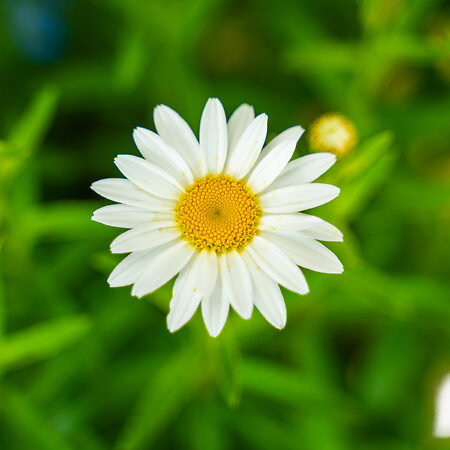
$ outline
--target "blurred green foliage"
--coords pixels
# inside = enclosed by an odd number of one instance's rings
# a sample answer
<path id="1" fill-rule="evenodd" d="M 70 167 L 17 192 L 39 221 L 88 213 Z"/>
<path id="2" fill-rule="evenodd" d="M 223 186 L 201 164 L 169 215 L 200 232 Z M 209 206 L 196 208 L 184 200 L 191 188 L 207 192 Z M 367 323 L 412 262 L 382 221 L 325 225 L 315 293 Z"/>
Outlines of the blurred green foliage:
<path id="1" fill-rule="evenodd" d="M 1 108 L 0 117 L 0 449 L 11 450 L 202 449 L 207 450 L 244 449 L 397 450 L 450 448 L 448 441 L 432 439 L 433 402 L 437 380 L 450 368 L 450 267 L 448 231 L 450 227 L 450 94 L 450 16 L 443 0 L 294 0 L 276 1 L 177 0 L 5 1 L 1 4 L 0 55 Z M 324 179 L 343 188 L 340 198 L 316 212 L 344 230 L 345 243 L 330 245 L 345 264 L 343 276 L 307 273 L 311 293 L 303 297 L 285 291 L 289 319 L 285 331 L 276 331 L 256 312 L 248 322 L 232 313 L 219 339 L 210 339 L 199 316 L 174 336 L 165 329 L 170 285 L 141 301 L 131 297 L 129 288 L 110 289 L 105 280 L 119 258 L 108 253 L 109 243 L 119 231 L 90 221 L 91 211 L 105 203 L 88 190 L 92 180 L 118 175 L 111 158 L 119 153 L 137 153 L 130 136 L 134 126 L 152 127 L 151 109 L 160 102 L 176 108 L 197 130 L 202 106 L 209 95 L 221 98 L 228 112 L 244 101 L 269 114 L 270 136 L 298 122 L 307 128 L 321 112 L 338 111 L 355 121 L 361 142 L 352 154 L 342 158 Z M 297 148 L 298 155 L 309 152 L 305 136 Z"/>

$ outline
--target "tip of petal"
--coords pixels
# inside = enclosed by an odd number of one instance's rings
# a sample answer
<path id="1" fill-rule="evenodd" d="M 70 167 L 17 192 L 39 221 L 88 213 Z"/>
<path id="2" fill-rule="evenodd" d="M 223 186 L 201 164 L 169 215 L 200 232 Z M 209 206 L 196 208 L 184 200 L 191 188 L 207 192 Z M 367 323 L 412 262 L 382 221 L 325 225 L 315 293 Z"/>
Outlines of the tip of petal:
<path id="1" fill-rule="evenodd" d="M 114 288 L 115 287 L 120 287 L 124 285 L 116 280 L 118 279 L 118 278 L 116 274 L 113 273 L 108 277 L 107 282 L 108 283 L 110 287 Z"/>
<path id="2" fill-rule="evenodd" d="M 291 140 L 296 142 L 301 138 L 305 131 L 305 130 L 302 126 L 298 125 L 296 125 L 289 129 L 296 133 L 293 135 Z"/>
<path id="3" fill-rule="evenodd" d="M 168 313 L 166 321 L 167 325 L 167 328 L 171 334 L 177 331 L 182 327 L 183 323 L 180 324 L 179 321 L 175 321 L 174 318 L 174 314 L 171 315 L 170 311 L 169 314 Z"/>
<path id="4" fill-rule="evenodd" d="M 307 286 L 297 291 L 297 293 L 301 295 L 305 295 L 309 293 L 309 287 Z"/>
<path id="5" fill-rule="evenodd" d="M 208 104 L 209 103 L 216 102 L 221 103 L 219 99 L 216 97 L 212 97 L 208 98 L 208 99 L 206 103 Z"/>
<path id="6" fill-rule="evenodd" d="M 217 338 L 220 333 L 221 329 L 220 331 L 214 330 L 208 330 L 209 335 L 213 338 Z"/>
<path id="7" fill-rule="evenodd" d="M 341 189 L 338 187 L 333 185 L 329 185 L 332 187 L 331 189 L 333 197 L 331 198 L 333 199 L 340 195 Z"/>
<path id="8" fill-rule="evenodd" d="M 153 112 L 155 118 L 155 115 L 159 115 L 167 113 L 171 111 L 172 111 L 171 108 L 164 104 L 159 104 L 155 106 Z"/>
<path id="9" fill-rule="evenodd" d="M 268 115 L 266 113 L 262 113 L 258 115 L 255 119 L 255 120 L 264 121 L 262 122 L 267 122 L 268 120 Z"/>
<path id="10" fill-rule="evenodd" d="M 133 137 L 144 134 L 148 130 L 145 128 L 137 126 L 137 127 L 134 128 L 132 133 Z"/>
<path id="11" fill-rule="evenodd" d="M 131 293 L 132 297 L 133 296 L 140 298 L 144 295 L 143 293 L 138 291 L 136 288 L 136 284 L 134 284 Z"/>
<path id="12" fill-rule="evenodd" d="M 91 182 L 90 189 L 93 190 L 95 193 L 96 191 L 96 187 L 95 187 L 98 183 L 101 180 L 98 180 L 96 181 L 92 183 Z"/>
<path id="13" fill-rule="evenodd" d="M 330 167 L 336 163 L 337 159 L 337 158 L 336 154 L 329 152 L 321 152 L 319 153 L 315 153 L 318 155 L 322 155 L 322 158 L 328 160 L 330 163 Z"/>
<path id="14" fill-rule="evenodd" d="M 273 326 L 278 329 L 281 330 L 285 327 L 286 323 L 286 321 L 285 321 L 282 323 L 276 324 L 272 323 Z"/>

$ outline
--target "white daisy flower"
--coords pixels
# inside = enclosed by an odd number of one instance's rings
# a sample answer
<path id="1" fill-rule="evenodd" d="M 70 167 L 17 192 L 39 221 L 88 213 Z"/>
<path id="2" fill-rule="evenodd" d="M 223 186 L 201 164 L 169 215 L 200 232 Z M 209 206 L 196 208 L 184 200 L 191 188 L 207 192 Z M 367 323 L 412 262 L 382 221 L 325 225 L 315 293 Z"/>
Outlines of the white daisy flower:
<path id="1" fill-rule="evenodd" d="M 94 211 L 93 220 L 108 225 L 130 229 L 113 240 L 111 248 L 112 253 L 129 253 L 112 272 L 108 280 L 111 287 L 133 285 L 132 295 L 141 297 L 154 291 L 178 274 L 174 284 L 167 324 L 171 332 L 178 330 L 192 317 L 200 304 L 206 326 L 211 336 L 217 336 L 225 325 L 230 305 L 244 319 L 250 318 L 254 305 L 272 325 L 280 329 L 286 324 L 286 309 L 279 285 L 300 294 L 306 294 L 309 288 L 299 266 L 324 273 L 342 273 L 343 267 L 337 257 L 318 241 L 342 241 L 342 233 L 334 226 L 314 216 L 300 212 L 328 202 L 339 194 L 338 187 L 313 182 L 334 164 L 336 157 L 329 153 L 311 154 L 289 162 L 304 130 L 299 125 L 287 129 L 264 146 L 267 132 L 267 114 L 255 116 L 253 107 L 245 104 L 236 109 L 227 122 L 224 108 L 217 98 L 208 99 L 202 114 L 198 141 L 190 126 L 175 111 L 164 105 L 157 106 L 153 112 L 157 133 L 139 127 L 134 130 L 133 137 L 143 158 L 122 154 L 115 158 L 116 165 L 126 178 L 103 179 L 92 184 L 93 191 L 117 203 Z"/>

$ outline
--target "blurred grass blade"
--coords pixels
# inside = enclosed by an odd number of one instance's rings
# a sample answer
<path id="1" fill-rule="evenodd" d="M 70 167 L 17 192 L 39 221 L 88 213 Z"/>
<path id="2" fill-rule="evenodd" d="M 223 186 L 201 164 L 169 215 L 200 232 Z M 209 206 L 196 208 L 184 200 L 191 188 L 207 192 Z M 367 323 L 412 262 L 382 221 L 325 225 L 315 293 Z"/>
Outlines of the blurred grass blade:
<path id="1" fill-rule="evenodd" d="M 31 363 L 49 358 L 62 351 L 83 337 L 89 330 L 91 325 L 87 317 L 83 316 L 74 316 L 72 315 L 34 326 L 5 337 L 3 341 L 0 345 L 0 366 L 4 369 L 9 369 L 23 366 Z"/>
<path id="2" fill-rule="evenodd" d="M 211 341 L 208 336 L 208 345 L 210 352 L 211 364 L 216 382 L 226 402 L 230 408 L 235 408 L 239 405 L 241 398 L 241 382 L 239 374 L 241 359 L 236 343 L 232 339 L 225 336 L 221 339 Z"/>
<path id="3" fill-rule="evenodd" d="M 365 172 L 364 176 L 359 177 L 344 185 L 340 195 L 334 204 L 329 205 L 336 215 L 340 216 L 341 220 L 352 221 L 357 218 L 383 185 L 391 174 L 396 160 L 396 154 L 389 153 L 383 156 L 375 162 Z"/>
<path id="4" fill-rule="evenodd" d="M 363 174 L 381 158 L 390 149 L 394 137 L 391 131 L 384 131 L 368 138 L 361 143 L 355 150 L 353 154 L 347 158 L 339 162 L 334 172 L 333 182 L 339 184 L 347 182 Z"/>
<path id="5" fill-rule="evenodd" d="M 188 448 L 191 450 L 224 450 L 230 448 L 230 436 L 228 431 L 224 425 L 221 415 L 221 404 L 214 403 L 207 399 L 207 401 L 198 401 L 190 408 L 189 413 L 186 417 L 184 425 L 186 430 L 186 434 L 180 432 L 179 436 L 178 445 L 174 448 Z M 188 441 L 185 440 L 188 436 Z"/>
<path id="6" fill-rule="evenodd" d="M 158 434 L 164 430 L 168 423 L 179 411 L 184 405 L 201 379 L 201 373 L 199 365 L 199 354 L 197 349 L 189 349 L 184 347 L 169 359 L 157 370 L 153 373 L 147 385 L 144 389 L 121 433 L 115 448 L 119 450 L 135 450 L 147 448 L 153 448 L 152 445 Z"/>
<path id="7" fill-rule="evenodd" d="M 286 403 L 303 407 L 314 405 L 329 405 L 336 406 L 340 411 L 345 412 L 349 406 L 344 396 L 338 391 L 327 385 L 324 381 L 305 373 L 284 367 L 261 359 L 253 358 L 248 358 L 242 362 L 241 373 L 243 389 L 249 391 L 263 395 L 276 400 L 282 401 Z"/>
<path id="8" fill-rule="evenodd" d="M 23 115 L 14 126 L 9 135 L 7 141 L 14 151 L 22 156 L 28 156 L 40 143 L 48 129 L 55 113 L 58 99 L 58 92 L 56 88 L 52 86 L 46 86 L 38 92 L 30 105 Z"/>
<path id="9" fill-rule="evenodd" d="M 28 210 L 21 220 L 24 225 L 24 232 L 29 233 L 30 237 L 34 239 L 44 236 L 49 236 L 53 239 L 58 240 L 62 239 L 77 240 L 81 238 L 92 238 L 96 231 L 100 232 L 100 227 L 91 221 L 92 212 L 95 208 L 91 203 L 87 202 L 69 201 L 63 202 L 56 202 L 39 206 L 39 207 Z"/>
<path id="10" fill-rule="evenodd" d="M 57 430 L 48 418 L 22 394 L 10 388 L 3 387 L 0 391 L 0 425 L 4 424 L 7 425 L 8 433 L 14 436 L 16 445 L 10 449 L 61 450 L 69 450 L 73 448 L 61 435 L 60 430 Z"/>
<path id="11" fill-rule="evenodd" d="M 6 185 L 8 181 L 12 178 L 23 161 L 30 156 L 41 142 L 49 127 L 55 114 L 58 97 L 58 93 L 55 88 L 50 86 L 44 88 L 38 92 L 28 108 L 12 129 L 5 143 L 0 146 L 0 188 L 4 188 L 2 184 Z"/>

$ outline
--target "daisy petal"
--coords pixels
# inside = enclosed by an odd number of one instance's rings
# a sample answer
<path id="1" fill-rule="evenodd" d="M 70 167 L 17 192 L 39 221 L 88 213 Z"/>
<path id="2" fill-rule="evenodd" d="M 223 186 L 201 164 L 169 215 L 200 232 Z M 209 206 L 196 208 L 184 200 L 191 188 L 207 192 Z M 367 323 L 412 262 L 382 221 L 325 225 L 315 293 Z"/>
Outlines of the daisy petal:
<path id="1" fill-rule="evenodd" d="M 278 179 L 273 184 L 272 188 L 276 189 L 287 186 L 310 183 L 315 180 L 328 170 L 336 161 L 336 154 L 321 152 L 319 153 L 307 155 L 296 159 L 290 162 L 281 173 Z"/>
<path id="2" fill-rule="evenodd" d="M 155 248 L 161 245 L 179 238 L 180 234 L 174 221 L 157 221 L 144 224 L 120 234 L 111 244 L 111 253 L 124 253 Z"/>
<path id="3" fill-rule="evenodd" d="M 114 161 L 116 165 L 123 174 L 136 185 L 148 192 L 160 197 L 177 200 L 183 191 L 179 183 L 169 174 L 164 170 L 152 163 L 141 158 L 131 155 L 118 155 Z"/>
<path id="4" fill-rule="evenodd" d="M 261 235 L 275 244 L 296 264 L 311 270 L 324 273 L 343 273 L 343 268 L 342 264 L 333 252 L 323 245 L 312 238 L 304 235 L 300 232 L 285 233 L 267 232 L 261 232 Z"/>
<path id="5" fill-rule="evenodd" d="M 253 289 L 251 279 L 247 268 L 240 255 L 237 251 L 222 254 L 219 258 L 223 287 L 226 295 L 233 308 L 242 318 L 247 319 L 251 317 L 253 306 L 252 297 L 253 299 Z"/>
<path id="6" fill-rule="evenodd" d="M 263 214 L 260 220 L 259 226 L 259 230 L 283 232 L 301 231 L 305 234 L 318 240 L 331 241 L 343 241 L 343 234 L 334 226 L 318 217 L 301 213 L 294 213 L 292 214 Z"/>
<path id="7" fill-rule="evenodd" d="M 201 303 L 202 309 L 202 313 L 207 330 L 212 337 L 217 337 L 223 328 L 228 315 L 229 303 L 226 299 L 220 276 L 214 290 L 209 296 L 203 299 Z"/>
<path id="8" fill-rule="evenodd" d="M 133 137 L 137 147 L 144 157 L 164 170 L 176 179 L 182 186 L 188 186 L 192 184 L 194 179 L 189 167 L 181 155 L 169 145 L 157 134 L 145 128 L 137 127 L 133 132 Z"/>
<path id="9" fill-rule="evenodd" d="M 147 210 L 165 212 L 172 212 L 176 204 L 174 201 L 160 198 L 152 195 L 141 189 L 127 179 L 113 178 L 107 178 L 92 183 L 91 188 L 93 190 L 98 194 L 110 200 L 125 204 L 127 205 L 140 207 Z"/>
<path id="10" fill-rule="evenodd" d="M 211 293 L 215 286 L 217 281 L 218 271 L 218 263 L 217 256 L 216 252 L 212 251 L 200 251 L 196 256 L 196 260 L 195 260 L 198 270 L 198 276 L 197 283 L 195 287 L 201 293 L 202 297 L 206 297 Z"/>
<path id="11" fill-rule="evenodd" d="M 278 283 L 291 290 L 300 294 L 306 294 L 309 290 L 305 279 L 301 271 L 288 257 L 279 247 L 268 240 L 260 236 L 255 236 L 250 244 L 246 248 L 244 252 L 249 251 L 256 264 L 269 276 Z"/>
<path id="12" fill-rule="evenodd" d="M 216 98 L 209 98 L 203 111 L 200 123 L 200 131 L 199 135 L 200 145 L 207 162 L 207 172 L 213 174 L 219 174 L 222 170 L 226 159 L 228 142 L 227 131 L 227 123 L 224 109 L 220 101 Z"/>
<path id="13" fill-rule="evenodd" d="M 228 130 L 228 154 L 231 154 L 233 152 L 236 145 L 244 132 L 253 120 L 255 116 L 254 108 L 247 104 L 242 104 L 233 112 L 228 122 L 227 128 Z"/>
<path id="14" fill-rule="evenodd" d="M 304 130 L 301 126 L 297 125 L 289 128 L 285 130 L 273 138 L 262 150 L 260 155 L 258 159 L 258 163 L 264 158 L 276 147 L 283 142 L 290 141 L 295 141 L 294 150 L 298 141 L 303 134 Z"/>
<path id="15" fill-rule="evenodd" d="M 284 328 L 286 321 L 286 309 L 284 300 L 278 284 L 258 268 L 253 259 L 249 254 L 245 254 L 244 258 L 252 276 L 255 289 L 254 301 L 255 305 L 267 321 L 277 328 L 280 329 Z"/>
<path id="16" fill-rule="evenodd" d="M 259 155 L 265 140 L 267 132 L 267 121 L 268 119 L 266 114 L 261 114 L 256 117 L 246 129 L 239 140 L 235 147 L 230 153 L 226 165 L 225 173 L 230 175 L 238 179 L 243 178 L 253 166 Z"/>
<path id="17" fill-rule="evenodd" d="M 195 254 L 191 262 L 180 275 L 175 282 L 173 290 L 173 297 L 170 304 L 170 311 L 167 319 L 168 327 L 171 332 L 175 331 L 185 324 L 191 318 L 198 306 L 201 299 L 209 296 L 214 289 L 217 281 L 217 257 L 215 252 L 209 252 L 203 251 Z"/>
<path id="18" fill-rule="evenodd" d="M 151 250 L 132 252 L 118 264 L 110 275 L 107 281 L 111 287 L 118 287 L 133 284 L 145 268 L 147 261 L 151 259 Z"/>
<path id="19" fill-rule="evenodd" d="M 158 134 L 170 145 L 181 154 L 188 164 L 194 176 L 197 177 L 203 176 L 206 172 L 206 162 L 203 157 L 199 144 L 195 135 L 185 120 L 176 112 L 165 105 L 158 105 L 154 110 L 154 121 Z"/>
<path id="20" fill-rule="evenodd" d="M 167 317 L 167 326 L 170 332 L 175 332 L 189 321 L 197 309 L 202 297 L 198 290 L 194 290 L 195 270 L 193 267 L 195 259 L 194 257 L 187 266 L 181 271 L 174 284 L 173 291 L 173 296 L 170 303 L 170 311 Z"/>
<path id="21" fill-rule="evenodd" d="M 305 210 L 319 206 L 330 201 L 339 195 L 340 189 L 332 185 L 318 183 L 284 187 L 272 190 L 266 193 L 260 197 L 260 204 L 265 213 L 287 213 Z"/>
<path id="22" fill-rule="evenodd" d="M 141 208 L 122 204 L 115 204 L 102 207 L 93 212 L 92 220 L 106 225 L 123 228 L 132 228 L 151 221 L 155 218 L 155 213 Z"/>
<path id="23" fill-rule="evenodd" d="M 247 182 L 248 185 L 254 193 L 258 193 L 263 190 L 273 182 L 278 176 L 291 158 L 296 146 L 296 141 L 292 140 L 290 141 L 282 141 L 269 152 L 260 161 L 253 170 Z"/>
<path id="24" fill-rule="evenodd" d="M 439 385 L 437 394 L 435 402 L 435 411 L 434 432 L 434 436 L 438 438 L 450 438 L 450 375 L 446 375 L 442 382 Z"/>
<path id="25" fill-rule="evenodd" d="M 152 292 L 167 282 L 185 266 L 196 250 L 185 241 L 180 241 L 175 244 L 171 243 L 160 246 L 151 252 L 152 256 L 148 262 L 146 268 L 137 279 L 132 290 L 132 295 L 141 297 Z"/>

